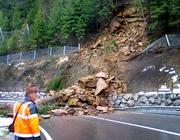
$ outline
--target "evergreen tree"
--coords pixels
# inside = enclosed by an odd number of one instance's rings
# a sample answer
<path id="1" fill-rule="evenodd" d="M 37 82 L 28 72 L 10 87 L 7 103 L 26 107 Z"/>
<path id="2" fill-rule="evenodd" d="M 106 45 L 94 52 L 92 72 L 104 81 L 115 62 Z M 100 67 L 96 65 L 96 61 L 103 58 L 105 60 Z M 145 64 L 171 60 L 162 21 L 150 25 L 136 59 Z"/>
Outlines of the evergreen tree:
<path id="1" fill-rule="evenodd" d="M 66 4 L 62 10 L 63 14 L 62 12 L 61 29 L 62 35 L 66 38 L 71 37 L 69 36 L 74 36 L 79 40 L 81 40 L 84 36 L 88 26 L 90 26 L 93 20 L 94 21 L 96 18 L 98 23 L 103 22 L 108 19 L 109 19 L 110 12 L 112 1 L 108 0 L 103 1 L 103 2 L 100 0 L 90 0 L 92 1 L 84 0 L 79 0 L 73 1 L 75 0 L 69 0 Z"/>
<path id="2" fill-rule="evenodd" d="M 1 10 L 0 12 L 0 26 L 3 30 L 7 30 L 8 26 L 8 19 L 6 15 L 5 17 L 5 15 Z"/>
<path id="3" fill-rule="evenodd" d="M 13 18 L 12 22 L 12 26 L 14 30 L 22 28 L 21 27 L 22 22 L 21 17 L 21 12 L 18 7 L 16 7 L 13 9 L 13 13 L 12 20 Z"/>
<path id="4" fill-rule="evenodd" d="M 29 6 L 29 10 L 28 10 L 26 19 L 28 24 L 31 25 L 32 25 L 35 17 L 35 15 L 37 12 L 40 6 L 39 5 L 39 1 L 37 0 L 33 0 L 35 1 L 30 2 Z"/>
<path id="5" fill-rule="evenodd" d="M 152 21 L 151 28 L 153 30 L 158 30 L 159 34 L 163 34 L 167 32 L 168 28 L 168 21 L 169 21 L 168 17 L 169 15 L 168 10 L 168 6 L 166 2 L 167 1 L 163 1 L 155 0 L 152 2 L 151 11 L 151 17 Z"/>
<path id="6" fill-rule="evenodd" d="M 41 9 L 39 9 L 36 14 L 35 17 L 34 22 L 32 28 L 31 36 L 31 40 L 34 46 L 33 47 L 43 48 L 46 47 L 47 38 L 46 27 L 45 22 Z"/>
<path id="7" fill-rule="evenodd" d="M 180 7 L 180 1 L 178 0 L 168 0 L 164 1 L 156 0 L 150 0 L 152 1 L 147 3 L 150 4 L 150 13 L 149 11 L 150 19 L 150 26 L 151 32 L 155 32 L 156 36 L 161 36 L 167 33 L 172 32 L 178 32 L 180 27 Z M 149 7 L 149 5 L 146 6 Z M 145 0 L 147 1 L 149 0 Z"/>
<path id="8" fill-rule="evenodd" d="M 175 32 L 179 32 L 180 30 L 180 0 L 171 0 L 170 3 L 170 8 L 169 12 L 170 10 L 169 26 L 174 29 Z"/>
<path id="9" fill-rule="evenodd" d="M 63 4 L 64 0 L 55 0 L 53 4 L 53 8 L 51 9 L 51 13 L 49 19 L 48 30 L 48 34 L 51 39 L 56 35 L 54 34 L 58 34 L 60 36 L 61 29 L 60 25 L 62 13 Z"/>
<path id="10" fill-rule="evenodd" d="M 102 0 L 97 0 L 97 5 L 96 6 L 98 13 L 97 11 L 98 21 L 102 23 L 104 22 L 108 22 L 106 21 L 109 20 L 109 16 L 111 15 L 111 8 L 113 5 L 112 1 L 111 0 L 107 0 L 101 1 Z"/>

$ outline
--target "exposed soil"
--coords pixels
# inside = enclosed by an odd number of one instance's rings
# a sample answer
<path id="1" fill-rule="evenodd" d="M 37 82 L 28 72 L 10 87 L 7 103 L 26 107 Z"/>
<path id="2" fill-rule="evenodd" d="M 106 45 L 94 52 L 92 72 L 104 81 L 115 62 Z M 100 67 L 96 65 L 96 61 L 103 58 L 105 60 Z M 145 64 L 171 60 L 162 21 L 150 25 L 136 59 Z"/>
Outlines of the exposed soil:
<path id="1" fill-rule="evenodd" d="M 156 91 L 161 85 L 165 84 L 171 88 L 172 81 L 172 77 L 176 75 L 180 75 L 180 51 L 179 49 L 175 49 L 171 48 L 173 49 L 162 51 L 164 52 L 159 53 L 155 53 L 143 54 L 128 62 L 126 67 L 125 68 L 125 77 L 124 77 L 128 83 L 129 91 L 135 92 L 142 91 Z M 180 81 L 176 81 L 179 82 L 180 82 Z"/>
<path id="2" fill-rule="evenodd" d="M 18 62 L 7 66 L 3 65 L 0 70 L 0 86 L 23 88 L 24 84 L 30 80 L 36 81 L 42 88 L 46 87 L 48 81 L 52 79 L 56 75 L 61 75 L 66 81 L 65 87 L 71 86 L 74 83 L 81 77 L 91 74 L 94 74 L 100 71 L 103 71 L 107 73 L 109 77 L 114 76 L 119 80 L 127 81 L 128 85 L 128 92 L 135 92 L 143 90 L 151 91 L 157 89 L 161 84 L 165 83 L 169 83 L 172 79 L 171 77 L 176 74 L 177 76 L 180 72 L 179 49 L 164 50 L 160 52 L 155 52 L 147 54 L 143 54 L 139 55 L 145 47 L 149 44 L 148 39 L 146 33 L 146 22 L 142 17 L 141 13 L 137 8 L 133 6 L 127 5 L 126 8 L 122 9 L 112 21 L 110 25 L 98 36 L 94 42 L 87 43 L 86 45 L 82 46 L 81 52 L 76 53 L 68 58 L 68 61 L 60 61 L 64 58 L 53 58 L 45 60 L 32 61 L 24 62 L 24 64 L 17 67 Z M 174 74 L 168 74 L 167 69 L 175 70 Z M 163 71 L 159 71 L 163 67 L 165 67 Z"/>

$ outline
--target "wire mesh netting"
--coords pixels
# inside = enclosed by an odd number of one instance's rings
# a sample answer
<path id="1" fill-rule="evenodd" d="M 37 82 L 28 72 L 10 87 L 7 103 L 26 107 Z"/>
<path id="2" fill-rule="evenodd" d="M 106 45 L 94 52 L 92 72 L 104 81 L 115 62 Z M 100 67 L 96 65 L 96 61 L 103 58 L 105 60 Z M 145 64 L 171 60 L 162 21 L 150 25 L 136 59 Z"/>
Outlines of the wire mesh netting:
<path id="1" fill-rule="evenodd" d="M 24 59 L 25 60 L 29 60 L 34 59 L 34 50 L 26 52 L 22 52 L 21 60 L 22 59 L 23 60 Z"/>
<path id="2" fill-rule="evenodd" d="M 0 56 L 0 63 L 7 63 L 7 56 Z"/>
<path id="3" fill-rule="evenodd" d="M 64 53 L 68 54 L 72 54 L 70 53 L 77 51 L 77 47 L 70 46 L 66 48 L 66 52 Z"/>
<path id="4" fill-rule="evenodd" d="M 57 56 L 63 56 L 71 54 L 74 52 L 78 51 L 79 49 L 78 47 L 70 46 L 65 46 L 63 47 L 54 47 L 50 48 L 40 49 L 24 52 L 17 53 L 5 55 L 4 56 L 0 56 L 0 63 L 8 63 L 6 64 L 11 63 L 17 61 L 26 60 L 30 60 L 42 58 Z"/>
<path id="5" fill-rule="evenodd" d="M 59 56 L 64 55 L 64 47 L 57 47 L 59 48 L 54 48 L 53 47 L 51 56 L 56 56 L 61 55 Z"/>
<path id="6" fill-rule="evenodd" d="M 163 36 L 154 42 L 149 45 L 149 46 L 145 48 L 143 52 L 147 52 L 151 51 L 156 48 L 161 47 L 166 47 L 170 48 L 173 47 L 180 48 L 180 34 L 176 34 L 174 35 L 167 35 Z"/>
<path id="7" fill-rule="evenodd" d="M 22 52 L 0 56 L 0 63 L 11 63 L 16 61 L 27 60 L 34 60 L 34 59 L 50 57 L 55 56 L 59 56 L 68 55 L 79 50 L 80 48 L 79 43 L 78 46 L 66 46 L 54 47 L 50 48 L 40 49 L 24 52 Z M 22 47 L 23 41 L 27 39 L 28 38 L 29 30 L 28 24 L 27 26 L 21 29 L 22 30 L 10 31 L 3 31 L 1 27 L 0 30 L 0 48 L 4 46 L 5 44 L 7 48 L 18 48 Z M 12 45 L 13 43 L 13 38 L 15 38 L 17 39 L 16 46 Z M 8 43 L 9 46 L 7 46 Z"/>
<path id="8" fill-rule="evenodd" d="M 7 63 L 10 63 L 20 60 L 20 53 L 15 53 L 17 54 L 13 54 L 7 55 Z"/>
<path id="9" fill-rule="evenodd" d="M 36 55 L 35 53 L 36 57 L 37 58 L 44 58 L 49 56 L 49 48 L 44 48 L 46 49 L 39 49 L 35 51 Z"/>
<path id="10" fill-rule="evenodd" d="M 168 35 L 170 46 L 171 46 L 174 47 L 172 46 L 180 47 L 180 34 L 175 34 L 177 35 Z"/>

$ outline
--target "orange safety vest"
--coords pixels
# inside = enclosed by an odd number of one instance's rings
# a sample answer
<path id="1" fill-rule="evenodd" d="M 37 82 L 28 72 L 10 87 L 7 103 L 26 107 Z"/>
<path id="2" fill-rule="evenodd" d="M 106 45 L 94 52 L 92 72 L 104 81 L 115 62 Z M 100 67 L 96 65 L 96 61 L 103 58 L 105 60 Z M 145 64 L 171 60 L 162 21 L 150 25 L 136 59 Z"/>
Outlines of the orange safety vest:
<path id="1" fill-rule="evenodd" d="M 34 102 L 26 100 L 25 103 L 20 102 L 16 102 L 14 106 L 13 113 L 14 117 L 16 114 L 18 110 L 18 116 L 17 114 L 17 116 L 14 125 L 14 135 L 20 137 L 26 138 L 33 137 L 40 137 L 39 120 L 38 114 L 36 106 Z M 21 108 L 20 106 L 22 104 Z"/>

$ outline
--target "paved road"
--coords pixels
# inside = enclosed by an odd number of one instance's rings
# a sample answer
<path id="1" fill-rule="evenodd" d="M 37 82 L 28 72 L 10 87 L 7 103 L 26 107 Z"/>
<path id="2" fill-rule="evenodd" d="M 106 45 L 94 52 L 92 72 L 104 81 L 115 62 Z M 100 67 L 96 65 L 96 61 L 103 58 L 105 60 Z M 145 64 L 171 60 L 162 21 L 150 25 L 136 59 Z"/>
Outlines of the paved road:
<path id="1" fill-rule="evenodd" d="M 180 140 L 180 117 L 178 116 L 163 115 L 153 114 L 135 113 L 121 112 L 117 112 L 112 114 L 93 117 L 94 116 L 81 116 L 71 117 L 73 116 L 65 117 L 54 117 L 47 121 L 46 120 L 42 122 L 42 126 L 48 131 L 53 140 L 72 140 L 70 139 L 77 140 Z"/>

